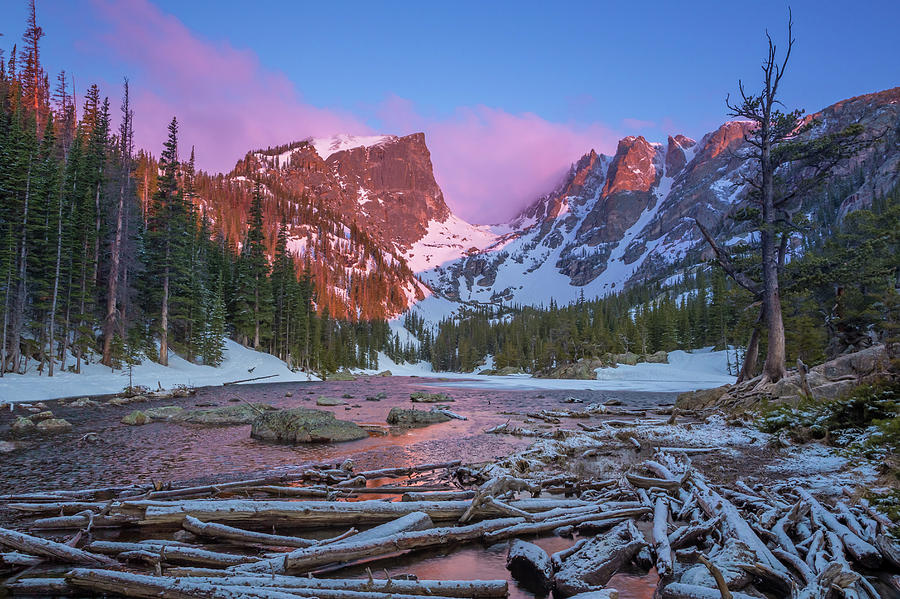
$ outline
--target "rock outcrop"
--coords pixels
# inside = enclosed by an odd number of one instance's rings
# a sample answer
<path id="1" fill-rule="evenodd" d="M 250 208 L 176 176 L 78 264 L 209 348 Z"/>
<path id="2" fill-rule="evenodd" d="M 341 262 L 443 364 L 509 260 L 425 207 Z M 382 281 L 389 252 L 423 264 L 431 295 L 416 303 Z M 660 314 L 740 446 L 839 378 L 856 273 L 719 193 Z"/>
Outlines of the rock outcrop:
<path id="1" fill-rule="evenodd" d="M 451 418 L 442 412 L 411 409 L 405 409 L 397 407 L 392 407 L 385 421 L 389 424 L 396 426 L 414 427 L 425 426 L 449 421 Z"/>

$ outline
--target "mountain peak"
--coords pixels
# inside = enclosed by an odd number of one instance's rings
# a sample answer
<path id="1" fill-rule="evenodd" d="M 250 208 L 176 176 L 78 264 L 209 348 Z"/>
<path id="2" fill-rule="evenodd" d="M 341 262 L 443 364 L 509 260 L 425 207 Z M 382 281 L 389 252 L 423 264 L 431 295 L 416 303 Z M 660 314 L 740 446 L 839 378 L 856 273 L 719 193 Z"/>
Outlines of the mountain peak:
<path id="1" fill-rule="evenodd" d="M 309 143 L 313 146 L 320 157 L 324 160 L 333 154 L 337 152 L 360 147 L 370 147 L 378 145 L 398 139 L 396 135 L 381 135 L 359 136 L 347 134 L 337 134 L 330 137 L 316 138 L 309 139 Z"/>

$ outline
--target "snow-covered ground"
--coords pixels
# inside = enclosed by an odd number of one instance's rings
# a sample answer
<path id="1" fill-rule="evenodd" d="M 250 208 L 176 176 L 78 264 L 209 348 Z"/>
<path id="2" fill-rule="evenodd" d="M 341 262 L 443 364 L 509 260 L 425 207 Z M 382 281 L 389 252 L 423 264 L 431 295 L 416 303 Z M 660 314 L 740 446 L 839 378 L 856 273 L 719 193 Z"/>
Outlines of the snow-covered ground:
<path id="1" fill-rule="evenodd" d="M 319 380 L 302 372 L 292 372 L 283 361 L 269 354 L 255 351 L 230 340 L 226 340 L 225 358 L 222 364 L 216 367 L 193 364 L 170 352 L 168 368 L 148 360 L 133 368 L 133 383 L 151 388 L 171 389 L 181 385 L 200 386 L 219 385 L 225 382 L 270 375 L 277 375 L 263 382 L 279 382 Z M 129 384 L 127 371 L 111 369 L 97 363 L 82 366 L 82 373 L 56 372 L 53 377 L 42 376 L 30 369 L 25 375 L 7 374 L 0 379 L 0 404 L 46 400 L 65 397 L 107 394 L 119 392 Z"/>
<path id="2" fill-rule="evenodd" d="M 534 378 L 527 374 L 502 376 L 447 372 L 434 372 L 429 364 L 422 362 L 415 364 L 397 364 L 383 354 L 379 354 L 379 371 L 390 370 L 393 375 L 448 379 L 434 384 L 458 387 L 520 389 L 609 390 L 628 390 L 652 392 L 680 392 L 713 387 L 734 383 L 735 378 L 728 373 L 726 352 L 705 348 L 692 352 L 676 351 L 669 353 L 669 364 L 652 364 L 642 363 L 635 366 L 621 365 L 615 368 L 597 368 L 598 380 L 549 379 Z M 376 370 L 362 372 L 375 374 Z"/>

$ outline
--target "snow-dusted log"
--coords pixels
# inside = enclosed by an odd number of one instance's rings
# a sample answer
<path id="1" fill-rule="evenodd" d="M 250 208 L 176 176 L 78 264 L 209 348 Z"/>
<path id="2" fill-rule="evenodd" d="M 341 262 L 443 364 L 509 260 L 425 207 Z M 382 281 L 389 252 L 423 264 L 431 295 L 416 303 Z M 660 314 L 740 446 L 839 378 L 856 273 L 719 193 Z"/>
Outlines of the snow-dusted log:
<path id="1" fill-rule="evenodd" d="M 27 514 L 43 514 L 72 515 L 86 510 L 98 512 L 104 508 L 108 502 L 93 502 L 56 501 L 52 502 L 44 502 L 30 503 L 26 502 L 18 503 L 10 503 L 6 505 L 9 509 Z"/>
<path id="2" fill-rule="evenodd" d="M 789 578 L 790 576 L 784 565 L 774 556 L 763 541 L 759 538 L 734 505 L 715 491 L 703 480 L 698 475 L 692 479 L 699 503 L 710 517 L 722 515 L 722 528 L 728 534 L 744 542 L 757 557 L 760 562 L 775 572 L 782 578 Z"/>
<path id="3" fill-rule="evenodd" d="M 237 591 L 232 587 L 222 587 L 209 584 L 187 582 L 174 578 L 143 575 L 105 570 L 77 568 L 67 573 L 65 577 L 66 582 L 74 586 L 100 594 L 106 593 L 144 599 L 195 599 L 199 597 L 205 599 L 236 599 L 243 597 L 262 599 L 296 599 L 303 595 L 261 588 L 244 587 Z"/>
<path id="4" fill-rule="evenodd" d="M 277 547 L 306 547 L 316 544 L 316 541 L 297 537 L 269 534 L 245 530 L 215 523 L 205 523 L 191 516 L 186 516 L 181 526 L 186 530 L 202 537 Z"/>
<path id="5" fill-rule="evenodd" d="M 82 512 L 74 515 L 37 519 L 30 524 L 31 529 L 50 530 L 82 529 L 90 526 L 92 529 L 101 528 L 122 528 L 136 524 L 139 519 L 129 514 L 100 515 L 89 512 Z"/>
<path id="6" fill-rule="evenodd" d="M 115 562 L 107 557 L 72 547 L 64 544 L 4 528 L 0 528 L 0 544 L 31 555 L 44 557 L 56 561 L 72 564 L 80 564 L 96 566 L 116 566 Z"/>
<path id="7" fill-rule="evenodd" d="M 400 501 L 410 502 L 408 501 L 436 501 L 459 500 L 467 500 L 471 499 L 475 496 L 475 492 L 470 490 L 464 491 L 449 491 L 427 492 L 404 492 Z"/>
<path id="8" fill-rule="evenodd" d="M 42 563 L 43 559 L 39 557 L 17 552 L 12 552 L 6 553 L 0 552 L 0 566 L 29 567 Z"/>
<path id="9" fill-rule="evenodd" d="M 657 556 L 656 564 L 658 572 L 661 578 L 667 578 L 671 576 L 673 572 L 674 562 L 674 555 L 668 539 L 668 525 L 669 513 L 668 502 L 662 497 L 657 497 L 654 510 L 653 529 L 652 527 L 654 548 Z"/>
<path id="10" fill-rule="evenodd" d="M 606 584 L 615 573 L 631 560 L 645 543 L 643 536 L 634 525 L 633 521 L 629 520 L 617 526 L 607 534 L 593 538 L 563 562 L 562 566 L 555 576 L 555 596 L 565 597 L 593 590 Z"/>
<path id="11" fill-rule="evenodd" d="M 655 487 L 671 492 L 677 491 L 681 485 L 680 481 L 652 477 L 648 477 L 627 473 L 626 472 L 625 476 L 629 483 L 638 488 L 643 489 L 649 489 Z"/>
<path id="12" fill-rule="evenodd" d="M 842 524 L 806 490 L 800 488 L 796 491 L 809 505 L 813 515 L 822 522 L 841 539 L 848 553 L 852 556 L 854 560 L 869 568 L 877 568 L 881 562 L 881 555 L 878 549 L 855 534 L 846 526 Z"/>
<path id="13" fill-rule="evenodd" d="M 677 550 L 695 544 L 701 539 L 707 535 L 717 526 L 721 519 L 720 515 L 700 523 L 682 527 L 675 531 L 669 535 L 669 543 L 672 550 Z"/>
<path id="14" fill-rule="evenodd" d="M 408 550 L 425 548 L 480 539 L 485 533 L 514 525 L 523 522 L 520 518 L 490 520 L 467 526 L 435 528 L 421 531 L 405 532 L 389 537 L 384 537 L 356 543 L 346 542 L 300 549 L 284 555 L 250 564 L 245 564 L 231 569 L 236 572 L 289 573 L 302 573 L 321 565 L 376 557 L 382 555 Z"/>
<path id="15" fill-rule="evenodd" d="M 719 590 L 695 585 L 676 583 L 671 583 L 662 589 L 662 599 L 723 599 Z M 731 592 L 732 599 L 756 599 L 756 597 L 744 593 L 736 592 Z"/>
<path id="16" fill-rule="evenodd" d="M 69 586 L 63 579 L 57 578 L 21 578 L 5 583 L 4 587 L 11 595 L 19 595 L 33 597 L 49 597 L 64 596 L 74 594 L 75 589 Z"/>
<path id="17" fill-rule="evenodd" d="M 880 550 L 884 558 L 893 565 L 894 568 L 900 569 L 900 545 L 894 540 L 882 534 L 878 534 L 875 538 L 876 545 Z"/>
<path id="18" fill-rule="evenodd" d="M 124 505 L 125 509 L 144 509 L 144 516 L 138 523 L 145 526 L 180 525 L 186 515 L 190 515 L 204 522 L 237 523 L 243 522 L 268 526 L 274 523 L 289 523 L 293 526 L 314 527 L 383 523 L 413 512 L 425 512 L 434 520 L 458 520 L 470 506 L 471 501 L 389 502 L 372 500 L 351 502 L 315 501 L 187 500 L 164 505 L 157 503 L 129 502 Z M 546 499 L 513 500 L 509 505 L 533 513 L 542 512 L 550 509 L 579 507 L 589 504 L 580 500 Z M 500 515 L 499 509 L 486 505 L 476 510 L 475 517 L 492 517 Z"/>
<path id="19" fill-rule="evenodd" d="M 777 520 L 771 529 L 772 534 L 774 535 L 778 544 L 783 550 L 798 556 L 798 552 L 787 531 L 791 529 L 809 512 L 809 507 L 807 503 L 803 502 L 796 502 L 786 514 Z"/>
<path id="20" fill-rule="evenodd" d="M 260 561 L 257 557 L 218 552 L 179 544 L 168 544 L 159 541 L 135 543 L 106 541 L 94 541 L 88 545 L 88 549 L 97 553 L 112 555 L 119 555 L 126 552 L 145 551 L 156 555 L 163 562 L 202 566 L 225 567 Z"/>
<path id="21" fill-rule="evenodd" d="M 780 548 L 774 548 L 772 553 L 799 574 L 804 584 L 808 584 L 815 578 L 814 574 L 800 556 L 795 553 L 791 553 Z"/>
<path id="22" fill-rule="evenodd" d="M 525 588 L 537 594 L 544 594 L 552 588 L 553 567 L 550 557 L 541 547 L 531 543 L 517 539 L 510 544 L 507 557 L 506 566 L 513 577 Z"/>
<path id="23" fill-rule="evenodd" d="M 305 473 L 286 476 L 271 477 L 237 481 L 198 486 L 152 491 L 144 497 L 148 499 L 167 500 L 177 498 L 184 498 L 218 494 L 224 491 L 234 491 L 252 487 L 281 484 L 295 480 L 301 480 L 305 477 Z"/>
<path id="24" fill-rule="evenodd" d="M 643 507 L 596 513 L 577 514 L 570 516 L 548 519 L 538 522 L 516 524 L 507 528 L 489 532 L 484 535 L 485 542 L 492 543 L 508 538 L 549 532 L 561 526 L 574 525 L 589 521 L 599 523 L 602 519 L 619 525 L 623 519 L 628 519 L 650 513 L 650 508 Z"/>
<path id="25" fill-rule="evenodd" d="M 492 597 L 507 597 L 508 583 L 504 580 L 414 580 L 369 578 L 357 579 L 339 579 L 296 577 L 280 575 L 233 575 L 227 572 L 216 572 L 222 576 L 177 576 L 184 581 L 232 586 L 273 587 L 286 589 L 297 588 L 321 590 L 381 593 L 393 593 L 405 595 L 456 597 L 462 598 L 473 597 L 487 598 Z"/>
<path id="26" fill-rule="evenodd" d="M 555 553 L 551 556 L 551 562 L 554 569 L 558 570 L 561 566 L 564 560 L 578 551 L 588 542 L 589 538 L 582 538 L 575 543 L 570 547 Z"/>
<path id="27" fill-rule="evenodd" d="M 360 472 L 359 474 L 368 479 L 373 479 L 389 477 L 396 477 L 409 476 L 413 474 L 418 473 L 436 470 L 453 468 L 461 465 L 461 460 L 448 461 L 448 462 L 425 464 L 408 467 L 389 468 Z"/>
<path id="28" fill-rule="evenodd" d="M 433 522 L 429 516 L 423 512 L 413 512 L 396 519 L 355 534 L 339 541 L 339 543 L 359 543 L 392 536 L 405 532 L 426 530 L 434 526 Z"/>

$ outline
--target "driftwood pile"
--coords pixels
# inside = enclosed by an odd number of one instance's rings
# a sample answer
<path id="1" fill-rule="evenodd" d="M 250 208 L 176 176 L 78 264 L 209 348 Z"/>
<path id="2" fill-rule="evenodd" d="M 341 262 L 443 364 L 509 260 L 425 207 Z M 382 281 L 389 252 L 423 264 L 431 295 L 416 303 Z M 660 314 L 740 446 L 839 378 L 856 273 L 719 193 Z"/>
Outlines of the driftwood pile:
<path id="1" fill-rule="evenodd" d="M 564 473 L 543 472 L 526 479 L 489 469 L 462 468 L 459 462 L 355 472 L 352 463 L 311 468 L 294 475 L 180 488 L 123 487 L 1 496 L 3 506 L 19 514 L 24 532 L 0 527 L 0 575 L 13 573 L 4 586 L 12 595 L 85 595 L 90 593 L 161 598 L 208 597 L 393 599 L 507 597 L 506 580 L 418 580 L 412 577 L 333 578 L 334 572 L 375 559 L 466 543 L 508 543 L 508 568 L 523 587 L 562 598 L 593 591 L 592 597 L 616 597 L 615 589 L 604 589 L 616 572 L 658 572 L 660 596 L 675 599 L 773 597 L 874 599 L 880 596 L 859 569 L 900 569 L 900 548 L 885 534 L 890 522 L 862 500 L 842 499 L 829 506 L 802 489 L 789 487 L 752 488 L 739 482 L 728 488 L 713 485 L 690 464 L 687 454 L 662 451 L 617 479 L 595 480 Z M 578 538 L 570 548 L 552 555 L 525 539 L 552 534 Z M 49 563 L 65 565 L 63 577 L 36 577 Z M 369 482 L 394 477 L 411 477 L 402 484 L 367 486 Z M 397 500 L 364 498 L 372 492 Z"/>

